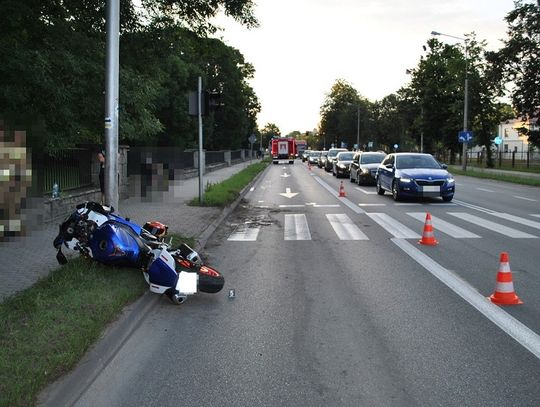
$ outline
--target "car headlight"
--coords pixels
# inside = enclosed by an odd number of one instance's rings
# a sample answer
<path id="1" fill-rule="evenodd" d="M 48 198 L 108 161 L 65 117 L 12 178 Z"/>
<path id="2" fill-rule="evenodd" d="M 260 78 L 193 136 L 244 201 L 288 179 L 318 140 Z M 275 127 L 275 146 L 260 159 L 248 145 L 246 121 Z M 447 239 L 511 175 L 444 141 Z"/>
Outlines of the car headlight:
<path id="1" fill-rule="evenodd" d="M 400 182 L 405 183 L 409 183 L 413 180 L 409 178 L 400 178 Z"/>
<path id="2" fill-rule="evenodd" d="M 347 168 L 346 167 L 346 165 L 342 164 L 338 164 L 339 167 L 343 169 Z"/>
<path id="3" fill-rule="evenodd" d="M 448 184 L 452 184 L 455 183 L 455 179 L 453 178 L 447 178 L 447 182 Z"/>

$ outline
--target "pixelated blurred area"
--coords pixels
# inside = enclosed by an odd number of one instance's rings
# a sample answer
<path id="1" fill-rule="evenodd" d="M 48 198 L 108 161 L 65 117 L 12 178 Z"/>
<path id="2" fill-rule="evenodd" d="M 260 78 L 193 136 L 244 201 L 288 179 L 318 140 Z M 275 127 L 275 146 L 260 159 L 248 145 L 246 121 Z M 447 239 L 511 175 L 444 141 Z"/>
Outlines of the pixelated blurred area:
<path id="1" fill-rule="evenodd" d="M 4 123 L 0 120 L 0 242 L 25 234 L 27 227 L 24 210 L 27 206 L 28 197 L 32 182 L 31 154 L 26 147 L 26 133 L 23 131 L 10 131 L 4 127 Z"/>

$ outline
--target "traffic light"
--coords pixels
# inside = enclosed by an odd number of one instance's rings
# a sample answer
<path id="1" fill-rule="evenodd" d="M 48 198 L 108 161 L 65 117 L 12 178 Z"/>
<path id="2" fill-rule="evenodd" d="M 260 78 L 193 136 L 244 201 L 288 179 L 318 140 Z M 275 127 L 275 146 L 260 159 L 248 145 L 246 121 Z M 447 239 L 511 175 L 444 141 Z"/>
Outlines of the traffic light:
<path id="1" fill-rule="evenodd" d="M 221 101 L 221 93 L 217 92 L 215 92 L 205 91 L 203 97 L 203 104 L 204 108 L 203 109 L 203 114 L 207 114 L 211 111 L 215 110 L 223 105 Z"/>

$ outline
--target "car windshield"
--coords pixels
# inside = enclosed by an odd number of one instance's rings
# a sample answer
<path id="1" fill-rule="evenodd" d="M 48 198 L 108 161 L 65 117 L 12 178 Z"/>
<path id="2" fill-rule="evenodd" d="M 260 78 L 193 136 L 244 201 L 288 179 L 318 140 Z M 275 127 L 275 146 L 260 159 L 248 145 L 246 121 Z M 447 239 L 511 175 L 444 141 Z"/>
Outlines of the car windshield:
<path id="1" fill-rule="evenodd" d="M 328 153 L 328 157 L 333 157 L 337 156 L 338 153 L 342 151 L 343 150 L 330 150 Z"/>
<path id="2" fill-rule="evenodd" d="M 343 161 L 352 161 L 354 154 L 352 153 L 341 153 L 337 158 L 338 160 Z"/>
<path id="3" fill-rule="evenodd" d="M 430 155 L 404 155 L 402 156 L 396 156 L 396 168 L 400 169 L 417 168 L 440 169 L 441 167 L 439 163 Z"/>
<path id="4" fill-rule="evenodd" d="M 361 156 L 361 164 L 372 164 L 381 163 L 385 156 L 384 154 L 367 154 Z"/>

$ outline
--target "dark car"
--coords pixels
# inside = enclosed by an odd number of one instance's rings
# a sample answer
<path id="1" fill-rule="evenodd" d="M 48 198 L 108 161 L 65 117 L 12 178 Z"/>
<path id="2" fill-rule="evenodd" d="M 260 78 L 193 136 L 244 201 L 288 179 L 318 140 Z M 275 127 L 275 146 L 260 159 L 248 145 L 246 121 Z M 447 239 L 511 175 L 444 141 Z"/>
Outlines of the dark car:
<path id="1" fill-rule="evenodd" d="M 319 157 L 321 156 L 321 152 L 319 151 L 312 150 L 309 155 L 307 159 L 308 163 L 312 165 L 317 165 Z"/>
<path id="2" fill-rule="evenodd" d="M 331 148 L 328 152 L 328 153 L 324 166 L 325 171 L 329 172 L 332 171 L 333 165 L 333 161 L 336 157 L 338 153 L 344 151 L 344 152 L 348 151 L 347 149 L 343 148 Z"/>
<path id="3" fill-rule="evenodd" d="M 356 153 L 350 166 L 350 181 L 359 184 L 357 185 L 366 184 L 370 184 L 375 185 L 375 178 L 377 170 L 380 164 L 386 156 L 386 153 L 376 152 L 360 152 Z"/>
<path id="4" fill-rule="evenodd" d="M 344 151 L 346 152 L 339 152 L 336 157 L 333 161 L 332 174 L 338 178 L 342 176 L 345 177 L 349 175 L 349 168 L 354 156 L 354 152 Z"/>
<path id="5" fill-rule="evenodd" d="M 319 168 L 324 168 L 326 161 L 328 153 L 328 151 L 322 151 L 320 156 L 318 159 L 318 160 L 317 164 Z"/>
<path id="6" fill-rule="evenodd" d="M 452 200 L 455 192 L 455 181 L 453 177 L 447 170 L 447 166 L 438 162 L 431 154 L 419 153 L 393 153 L 386 156 L 378 168 L 376 176 L 377 194 L 382 195 L 387 191 L 392 193 L 394 200 L 398 201 L 402 198 L 407 197 L 442 197 L 443 201 L 448 202 Z"/>

